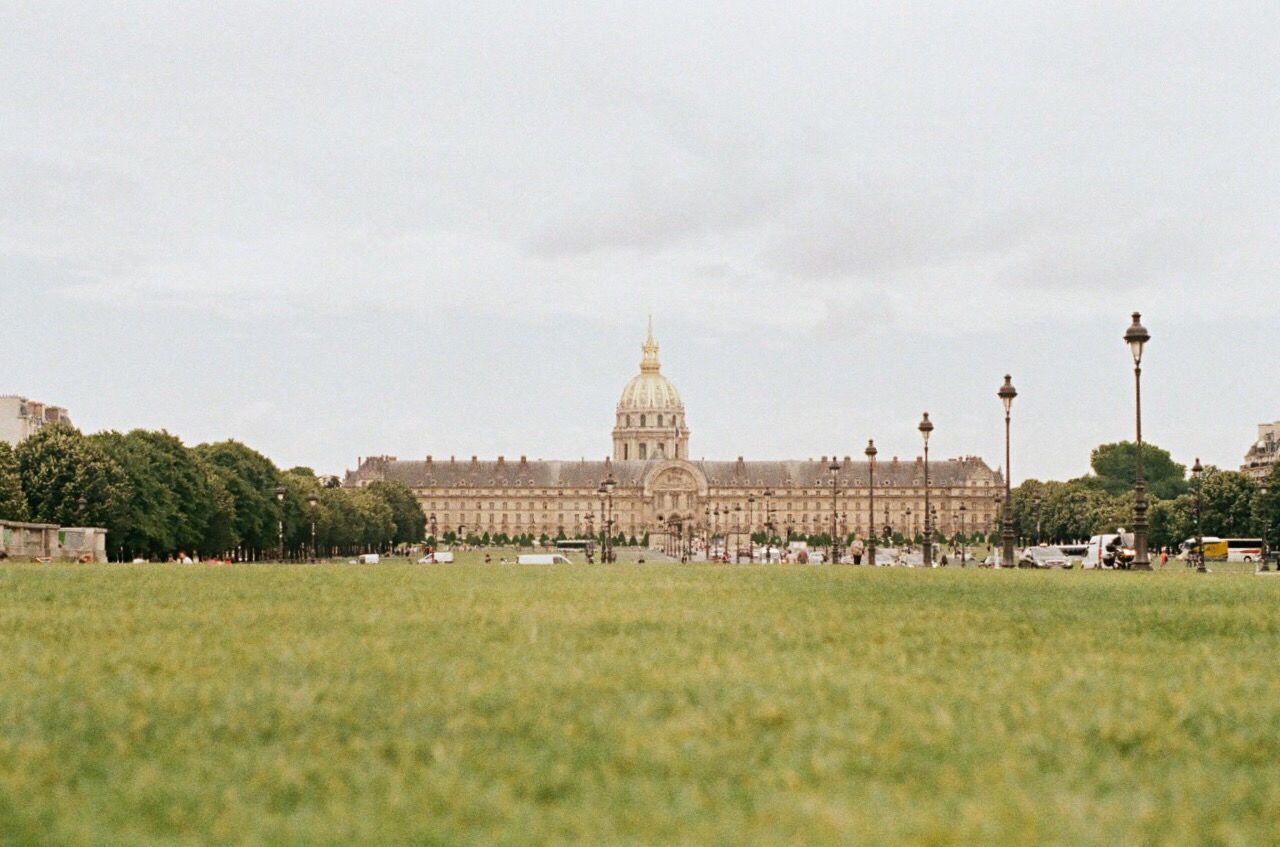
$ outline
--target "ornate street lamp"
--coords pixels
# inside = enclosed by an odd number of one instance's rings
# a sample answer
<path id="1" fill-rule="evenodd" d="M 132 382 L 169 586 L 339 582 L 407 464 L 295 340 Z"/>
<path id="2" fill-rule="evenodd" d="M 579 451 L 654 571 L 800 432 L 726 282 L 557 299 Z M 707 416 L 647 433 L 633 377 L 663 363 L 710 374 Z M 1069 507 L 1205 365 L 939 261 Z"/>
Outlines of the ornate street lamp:
<path id="1" fill-rule="evenodd" d="M 833 453 L 831 462 L 828 468 L 831 473 L 832 503 L 830 543 L 830 556 L 829 561 L 832 565 L 838 563 L 837 551 L 838 547 L 836 538 L 837 530 L 838 488 L 839 484 L 838 475 L 840 468 L 840 464 Z"/>
<path id="2" fill-rule="evenodd" d="M 868 500 L 868 532 L 869 540 L 867 552 L 869 565 L 875 565 L 876 545 L 876 538 L 874 500 L 875 481 L 874 476 L 878 451 L 873 440 L 869 439 L 864 454 L 867 458 L 869 475 Z"/>
<path id="3" fill-rule="evenodd" d="M 749 543 L 749 562 L 754 564 L 754 549 L 753 526 L 753 508 L 755 501 L 755 497 L 752 493 L 747 499 L 748 504 L 747 531 Z"/>
<path id="4" fill-rule="evenodd" d="M 1007 373 L 997 395 L 1001 401 L 1004 409 L 1005 435 L 1005 495 L 1003 499 L 1002 532 L 1002 554 L 999 566 L 1010 568 L 1014 567 L 1014 536 L 1012 522 L 1011 471 L 1011 406 L 1018 393 L 1011 381 L 1011 376 Z"/>
<path id="5" fill-rule="evenodd" d="M 1259 571 L 1270 571 L 1269 561 L 1272 554 L 1270 540 L 1272 520 L 1268 510 L 1266 501 L 1270 488 L 1265 480 L 1259 487 L 1258 492 L 1261 499 L 1262 519 L 1262 551 Z M 1280 562 L 1276 566 L 1280 570 Z"/>
<path id="6" fill-rule="evenodd" d="M 614 494 L 617 484 L 610 471 L 603 482 L 605 493 L 607 509 L 606 522 L 606 536 L 607 542 L 604 549 L 604 557 L 602 561 L 611 563 L 617 560 L 613 542 L 612 531 L 614 524 Z"/>
<path id="7" fill-rule="evenodd" d="M 1150 334 L 1140 322 L 1141 313 L 1133 312 L 1131 324 L 1123 337 L 1129 346 L 1134 360 L 1135 388 L 1136 455 L 1135 501 L 1134 506 L 1134 547 L 1135 555 L 1130 569 L 1151 571 L 1148 553 L 1148 526 L 1143 451 L 1141 406 L 1141 363 L 1145 344 L 1150 338 Z"/>
<path id="8" fill-rule="evenodd" d="M 280 485 L 275 488 L 275 494 L 278 504 L 278 561 L 283 561 L 284 557 L 283 509 L 283 503 L 286 492 L 284 486 Z"/>
<path id="9" fill-rule="evenodd" d="M 924 451 L 924 481 L 925 537 L 923 547 L 923 567 L 932 567 L 932 529 L 930 519 L 929 504 L 929 438 L 934 428 L 926 411 L 917 427 L 923 437 Z"/>
<path id="10" fill-rule="evenodd" d="M 1033 495 L 1033 505 L 1036 517 L 1035 527 L 1034 546 L 1038 547 L 1040 543 L 1041 527 L 1041 517 L 1042 495 L 1038 492 Z"/>
<path id="11" fill-rule="evenodd" d="M 735 551 L 734 564 L 740 563 L 740 540 L 741 528 L 740 524 L 741 518 L 741 504 L 735 504 L 733 509 L 734 515 L 734 529 Z"/>
<path id="12" fill-rule="evenodd" d="M 308 495 L 307 500 L 309 506 L 311 545 L 311 558 L 313 562 L 318 559 L 316 547 L 316 524 L 315 517 L 319 498 L 313 493 Z"/>
<path id="13" fill-rule="evenodd" d="M 1204 544 L 1202 528 L 1202 481 L 1203 468 L 1198 456 L 1191 470 L 1195 486 L 1195 511 L 1197 542 L 1197 565 L 1196 572 L 1203 573 L 1208 573 L 1204 552 Z"/>
<path id="14" fill-rule="evenodd" d="M 960 515 L 960 545 L 959 543 L 961 561 L 960 566 L 965 568 L 966 560 L 966 544 L 968 540 L 966 534 L 965 520 L 967 508 L 964 502 L 961 502 L 958 508 Z"/>

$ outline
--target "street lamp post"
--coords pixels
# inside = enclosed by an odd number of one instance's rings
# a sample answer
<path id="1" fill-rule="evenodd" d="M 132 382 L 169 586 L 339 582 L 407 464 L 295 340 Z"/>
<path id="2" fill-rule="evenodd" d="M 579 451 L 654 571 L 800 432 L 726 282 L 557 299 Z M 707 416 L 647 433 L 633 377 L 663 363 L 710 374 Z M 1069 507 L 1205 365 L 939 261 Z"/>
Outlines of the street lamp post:
<path id="1" fill-rule="evenodd" d="M 929 438 L 935 426 L 929 421 L 929 414 L 925 412 L 918 427 L 923 439 L 924 449 L 924 508 L 925 512 L 924 521 L 925 534 L 923 548 L 923 567 L 932 567 L 932 531 L 929 508 Z"/>
<path id="2" fill-rule="evenodd" d="M 1148 527 L 1142 432 L 1141 397 L 1141 364 L 1144 347 L 1151 335 L 1140 322 L 1141 313 L 1133 312 L 1131 324 L 1123 337 L 1129 346 L 1134 360 L 1136 444 L 1134 522 L 1134 547 L 1135 555 L 1130 569 L 1150 571 L 1151 567 L 1148 554 Z"/>
<path id="3" fill-rule="evenodd" d="M 965 518 L 967 510 L 965 503 L 961 502 L 958 508 L 960 515 L 960 566 L 963 568 L 966 564 L 966 545 L 967 539 L 965 531 Z"/>
<path id="4" fill-rule="evenodd" d="M 829 563 L 834 564 L 838 563 L 837 552 L 838 548 L 836 539 L 837 531 L 838 487 L 839 483 L 838 476 L 840 465 L 833 453 L 831 462 L 828 468 L 831 472 L 832 504 L 830 546 L 830 554 Z"/>
<path id="5" fill-rule="evenodd" d="M 275 485 L 275 502 L 280 505 L 275 514 L 275 528 L 279 543 L 276 547 L 276 558 L 280 562 L 284 562 L 284 485 Z"/>
<path id="6" fill-rule="evenodd" d="M 1262 552 L 1259 570 L 1264 572 L 1270 570 L 1269 562 L 1272 552 L 1270 543 L 1271 527 L 1272 521 L 1266 501 L 1270 490 L 1268 484 L 1264 481 L 1257 491 L 1261 499 L 1262 523 Z M 1280 562 L 1276 566 L 1280 570 Z"/>
<path id="7" fill-rule="evenodd" d="M 1033 505 L 1036 517 L 1035 527 L 1034 546 L 1039 546 L 1041 533 L 1041 514 L 1042 498 L 1041 494 L 1037 492 L 1033 497 Z"/>
<path id="8" fill-rule="evenodd" d="M 997 392 L 1004 409 L 1005 435 L 1005 495 L 1003 499 L 1002 532 L 1002 544 L 1001 567 L 1014 568 L 1014 536 L 1012 522 L 1011 471 L 1011 406 L 1018 393 L 1011 381 L 1011 376 L 1006 374 L 1002 385 Z"/>
<path id="9" fill-rule="evenodd" d="M 1134 465 L 1135 474 L 1133 488 L 1133 563 L 1129 567 L 1135 571 L 1151 571 L 1151 559 L 1147 554 L 1147 480 L 1143 468 L 1142 445 L 1142 351 L 1152 336 L 1142 324 L 1140 312 L 1133 312 L 1133 322 L 1125 332 L 1124 339 L 1133 358 L 1134 420 L 1138 442 Z"/>
<path id="10" fill-rule="evenodd" d="M 1192 475 L 1195 482 L 1195 510 L 1197 541 L 1196 551 L 1197 563 L 1196 572 L 1203 573 L 1208 573 L 1204 553 L 1204 545 L 1202 527 L 1202 480 L 1203 467 L 1198 456 L 1192 468 Z"/>
<path id="11" fill-rule="evenodd" d="M 741 550 L 741 536 L 743 529 L 743 522 L 745 511 L 742 503 L 734 502 L 733 511 L 734 563 L 738 563 L 742 560 L 740 556 Z"/>
<path id="12" fill-rule="evenodd" d="M 868 461 L 868 534 L 869 540 L 867 552 L 869 565 L 875 566 L 876 548 L 876 538 L 874 501 L 876 456 L 879 452 L 870 438 L 864 453 Z"/>
<path id="13" fill-rule="evenodd" d="M 318 560 L 316 545 L 316 525 L 315 516 L 319 498 L 314 493 L 308 495 L 307 501 L 309 506 L 310 528 L 311 541 L 310 542 L 312 562 Z"/>
<path id="14" fill-rule="evenodd" d="M 754 564 L 754 549 L 753 526 L 753 508 L 755 501 L 755 497 L 752 493 L 747 499 L 748 504 L 747 531 L 749 543 L 749 562 Z"/>

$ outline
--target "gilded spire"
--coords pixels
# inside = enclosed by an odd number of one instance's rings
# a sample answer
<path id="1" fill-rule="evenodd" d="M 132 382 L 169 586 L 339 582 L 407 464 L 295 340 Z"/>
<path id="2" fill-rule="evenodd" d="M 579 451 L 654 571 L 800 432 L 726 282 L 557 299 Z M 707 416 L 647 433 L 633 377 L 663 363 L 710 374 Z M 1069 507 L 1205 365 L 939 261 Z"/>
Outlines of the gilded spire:
<path id="1" fill-rule="evenodd" d="M 659 348 L 657 343 L 654 338 L 652 328 L 652 317 L 650 313 L 648 321 L 648 328 L 647 339 L 642 347 L 643 355 L 641 366 L 641 372 L 658 372 L 660 368 L 658 353 Z"/>

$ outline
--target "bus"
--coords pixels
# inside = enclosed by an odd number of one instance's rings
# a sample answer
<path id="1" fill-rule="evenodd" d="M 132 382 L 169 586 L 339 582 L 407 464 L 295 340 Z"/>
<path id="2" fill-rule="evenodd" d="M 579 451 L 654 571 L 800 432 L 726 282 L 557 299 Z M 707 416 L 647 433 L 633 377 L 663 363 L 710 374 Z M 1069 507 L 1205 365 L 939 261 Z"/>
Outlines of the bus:
<path id="1" fill-rule="evenodd" d="M 1226 560 L 1228 556 L 1228 540 L 1213 536 L 1204 536 L 1202 539 L 1204 547 L 1204 560 Z M 1180 546 L 1179 558 L 1190 560 L 1196 551 L 1197 545 L 1197 539 L 1193 537 L 1183 542 Z"/>
<path id="2" fill-rule="evenodd" d="M 565 551 L 577 551 L 582 553 L 587 556 L 593 556 L 596 544 L 594 540 L 590 539 L 561 539 L 554 542 L 555 546 L 558 550 Z"/>
<path id="3" fill-rule="evenodd" d="M 1228 561 L 1253 562 L 1261 562 L 1263 557 L 1263 543 L 1261 539 L 1255 538 L 1226 538 Z"/>

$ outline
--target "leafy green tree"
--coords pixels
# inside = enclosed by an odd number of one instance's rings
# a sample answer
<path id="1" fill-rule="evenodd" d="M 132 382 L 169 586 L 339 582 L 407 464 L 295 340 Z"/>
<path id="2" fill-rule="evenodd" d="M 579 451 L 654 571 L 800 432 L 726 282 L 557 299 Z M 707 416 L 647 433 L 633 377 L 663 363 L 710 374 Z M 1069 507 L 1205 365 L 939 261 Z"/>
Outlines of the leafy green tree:
<path id="1" fill-rule="evenodd" d="M 129 518 L 127 503 L 131 493 L 127 474 L 101 447 L 70 426 L 57 424 L 44 427 L 18 445 L 15 451 L 22 488 L 27 501 L 27 511 L 31 520 L 69 526 L 89 524 L 103 526 L 111 533 L 122 532 L 127 526 Z M 82 511 L 79 505 L 81 496 L 86 503 Z"/>
<path id="2" fill-rule="evenodd" d="M 1253 481 L 1239 472 L 1222 470 L 1210 467 L 1204 474 L 1201 483 L 1204 534 L 1223 537 L 1247 537 L 1253 535 L 1256 530 L 1254 504 L 1257 488 Z"/>
<path id="3" fill-rule="evenodd" d="M 391 510 L 395 529 L 392 541 L 397 544 L 409 544 L 421 542 L 426 531 L 426 516 L 418 500 L 404 483 L 397 481 L 378 481 L 368 485 L 368 490 L 381 497 Z"/>
<path id="4" fill-rule="evenodd" d="M 234 501 L 234 531 L 240 545 L 255 554 L 275 549 L 277 542 L 277 520 L 281 513 L 275 499 L 275 488 L 280 482 L 280 475 L 272 462 L 261 454 L 234 440 L 196 446 L 195 451 L 201 459 L 218 470 L 224 486 Z"/>
<path id="5" fill-rule="evenodd" d="M 131 493 L 127 506 L 129 519 L 122 536 L 112 541 L 135 554 L 155 556 L 178 552 L 196 553 L 203 548 L 211 521 L 219 507 L 208 470 L 178 438 L 165 432 L 134 430 L 125 435 L 115 432 L 102 432 L 89 437 L 119 464 L 130 479 Z"/>
<path id="6" fill-rule="evenodd" d="M 1092 451 L 1090 463 L 1100 485 L 1109 493 L 1117 495 L 1132 489 L 1136 480 L 1136 463 L 1137 451 L 1135 443 L 1126 441 L 1100 445 Z M 1186 467 L 1173 461 L 1169 452 L 1145 442 L 1143 448 L 1144 475 L 1151 497 L 1166 499 L 1175 497 L 1187 490 Z"/>
<path id="7" fill-rule="evenodd" d="M 0 519 L 23 521 L 27 519 L 27 503 L 22 488 L 21 476 L 16 455 L 8 443 L 0 440 Z"/>

